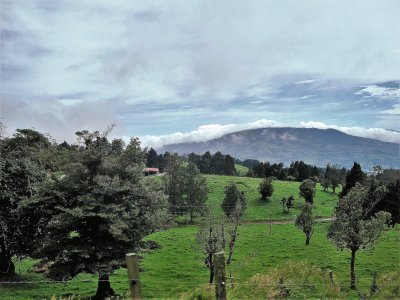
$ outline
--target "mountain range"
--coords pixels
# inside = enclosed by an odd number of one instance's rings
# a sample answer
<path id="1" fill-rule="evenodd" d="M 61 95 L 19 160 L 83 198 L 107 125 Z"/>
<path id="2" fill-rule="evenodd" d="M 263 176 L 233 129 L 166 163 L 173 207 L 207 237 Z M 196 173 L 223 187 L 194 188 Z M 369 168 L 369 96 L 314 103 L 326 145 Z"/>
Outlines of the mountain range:
<path id="1" fill-rule="evenodd" d="M 166 145 L 157 150 L 163 152 L 167 151 L 182 154 L 194 153 L 202 154 L 209 150 L 212 154 L 220 150 L 223 154 L 229 154 L 234 157 L 242 160 L 247 159 L 257 159 L 261 161 L 282 162 L 286 165 L 293 161 L 299 160 L 322 167 L 329 163 L 349 168 L 356 161 L 361 164 L 364 169 L 369 169 L 376 165 L 380 165 L 385 168 L 400 168 L 400 160 L 399 144 L 380 141 L 372 139 L 353 136 L 334 129 L 298 128 L 284 127 L 286 128 L 267 128 L 246 130 L 227 134 L 219 138 L 200 142 L 189 142 Z"/>

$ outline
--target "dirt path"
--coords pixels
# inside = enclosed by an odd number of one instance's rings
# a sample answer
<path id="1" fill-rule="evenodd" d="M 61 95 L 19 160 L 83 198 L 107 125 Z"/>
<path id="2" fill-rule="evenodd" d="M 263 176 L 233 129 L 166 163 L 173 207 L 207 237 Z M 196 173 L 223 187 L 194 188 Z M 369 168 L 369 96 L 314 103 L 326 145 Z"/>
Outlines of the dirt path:
<path id="1" fill-rule="evenodd" d="M 294 224 L 295 220 L 294 219 L 292 220 L 263 220 L 257 221 L 245 220 L 240 224 Z M 318 222 L 329 222 L 335 219 L 332 217 L 329 218 L 316 218 L 315 221 Z"/>

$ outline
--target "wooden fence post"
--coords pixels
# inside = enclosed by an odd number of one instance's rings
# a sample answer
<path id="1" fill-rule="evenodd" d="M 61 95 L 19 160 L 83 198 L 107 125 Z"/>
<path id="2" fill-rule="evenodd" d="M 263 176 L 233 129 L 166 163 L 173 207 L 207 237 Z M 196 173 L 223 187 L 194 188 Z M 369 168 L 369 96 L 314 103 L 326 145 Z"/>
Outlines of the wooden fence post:
<path id="1" fill-rule="evenodd" d="M 215 281 L 216 299 L 219 300 L 225 300 L 227 299 L 226 294 L 226 285 L 225 266 L 225 262 L 224 251 L 219 252 L 214 254 L 215 277 Z"/>
<path id="2" fill-rule="evenodd" d="M 138 257 L 136 253 L 128 253 L 130 254 L 126 254 L 127 267 L 128 275 L 128 279 L 131 297 L 131 299 L 137 300 L 138 299 L 142 299 L 141 290 L 141 284 L 139 274 L 139 268 Z"/>
<path id="3" fill-rule="evenodd" d="M 272 233 L 272 221 L 270 221 L 269 226 L 269 234 L 271 237 Z"/>

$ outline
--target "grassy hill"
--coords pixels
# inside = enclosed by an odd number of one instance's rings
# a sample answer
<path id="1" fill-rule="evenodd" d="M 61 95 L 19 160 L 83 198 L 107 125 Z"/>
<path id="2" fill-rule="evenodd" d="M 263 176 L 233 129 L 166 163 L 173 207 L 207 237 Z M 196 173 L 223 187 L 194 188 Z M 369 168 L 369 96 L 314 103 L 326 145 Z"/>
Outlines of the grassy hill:
<path id="1" fill-rule="evenodd" d="M 305 200 L 299 197 L 299 182 L 279 181 L 277 180 L 273 181 L 274 192 L 271 198 L 266 200 L 262 200 L 258 190 L 259 185 L 262 180 L 258 178 L 239 177 L 212 175 L 207 175 L 206 177 L 209 190 L 208 198 L 210 203 L 214 203 L 218 209 L 224 197 L 224 187 L 234 181 L 240 190 L 244 191 L 247 199 L 247 208 L 243 220 L 249 221 L 272 220 L 283 220 L 294 219 L 299 213 Z M 324 192 L 321 186 L 317 183 L 316 190 L 316 195 L 314 200 L 315 214 L 318 217 L 331 217 L 337 201 L 337 195 L 330 192 Z M 282 205 L 280 200 L 284 197 L 289 197 L 287 196 L 294 195 L 294 208 L 288 213 L 283 211 Z"/>
<path id="2" fill-rule="evenodd" d="M 239 229 L 239 235 L 232 263 L 227 269 L 227 273 L 235 277 L 236 288 L 229 287 L 228 292 L 232 298 L 266 297 L 257 293 L 257 289 L 254 285 L 254 278 L 261 277 L 256 273 L 269 274 L 266 278 L 275 278 L 277 272 L 274 268 L 279 267 L 284 272 L 301 268 L 303 273 L 296 280 L 310 281 L 313 275 L 307 273 L 311 266 L 315 266 L 318 274 L 327 274 L 327 270 L 332 270 L 340 291 L 333 296 L 344 298 L 358 298 L 357 293 L 348 289 L 350 252 L 346 251 L 340 252 L 326 239 L 327 223 L 318 223 L 309 246 L 305 246 L 304 234 L 292 224 L 273 224 L 272 235 L 269 235 L 269 226 L 267 220 L 293 220 L 304 202 L 298 195 L 298 182 L 273 181 L 275 192 L 269 201 L 262 201 L 257 190 L 261 179 L 210 175 L 206 176 L 209 189 L 209 202 L 219 206 L 223 198 L 224 186 L 234 180 L 246 194 L 249 204 L 242 224 Z M 197 288 L 207 286 L 208 270 L 204 264 L 204 257 L 195 242 L 195 234 L 199 228 L 195 225 L 186 225 L 155 233 L 146 238 L 158 242 L 160 249 L 141 251 L 142 258 L 140 262 L 144 296 L 148 298 L 178 298 L 184 293 L 191 293 Z M 0 285 L 0 299 L 38 299 L 49 298 L 53 295 L 80 295 L 85 298 L 94 294 L 97 286 L 97 279 L 95 275 L 82 274 L 67 283 L 46 283 L 47 279 L 41 274 L 27 272 L 34 262 L 31 258 L 17 262 L 17 271 L 21 276 L 21 281 L 31 281 L 33 283 Z M 384 234 L 373 249 L 357 253 L 356 270 L 358 278 L 358 285 L 362 292 L 367 292 L 371 281 L 371 273 L 376 271 L 379 276 L 396 271 L 399 267 L 398 246 L 400 238 L 400 225 Z M 315 200 L 316 212 L 318 216 L 331 217 L 338 197 L 330 192 L 323 192 L 318 184 Z M 327 297 L 325 283 L 319 281 L 308 286 L 304 290 L 302 281 L 298 287 L 292 286 L 292 294 L 294 298 Z M 110 276 L 111 283 L 116 292 L 126 295 L 128 291 L 126 269 L 122 268 Z M 292 194 L 295 198 L 295 208 L 288 214 L 282 212 L 280 199 Z M 304 265 L 298 265 L 301 261 Z"/>
<path id="3" fill-rule="evenodd" d="M 239 176 L 245 176 L 247 173 L 249 169 L 249 168 L 246 167 L 242 165 L 236 164 L 235 163 L 235 168 L 238 173 Z"/>

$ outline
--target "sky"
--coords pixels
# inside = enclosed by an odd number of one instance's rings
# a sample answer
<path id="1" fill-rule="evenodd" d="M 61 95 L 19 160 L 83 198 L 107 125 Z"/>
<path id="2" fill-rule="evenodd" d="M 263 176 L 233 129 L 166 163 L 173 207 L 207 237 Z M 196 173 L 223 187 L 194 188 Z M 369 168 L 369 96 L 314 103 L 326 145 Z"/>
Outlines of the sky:
<path id="1" fill-rule="evenodd" d="M 215 138 L 229 132 L 251 128 L 288 126 L 299 127 L 335 128 L 351 134 L 400 143 L 400 129 L 400 0 L 347 0 L 211 1 L 183 1 L 57 0 L 0 0 L 1 20 L 1 58 L 0 117 L 10 133 L 17 128 L 33 128 L 50 134 L 57 140 L 73 141 L 76 130 L 104 130 L 112 123 L 118 125 L 112 134 L 117 137 L 139 136 L 145 145 L 154 146 L 170 143 Z"/>

